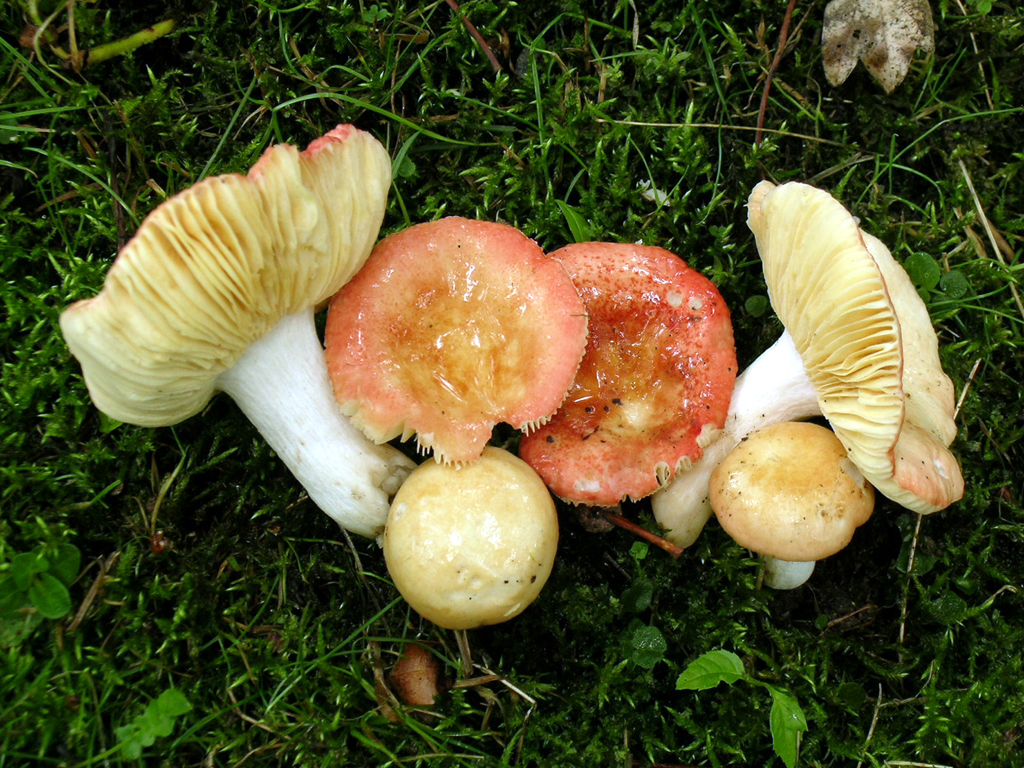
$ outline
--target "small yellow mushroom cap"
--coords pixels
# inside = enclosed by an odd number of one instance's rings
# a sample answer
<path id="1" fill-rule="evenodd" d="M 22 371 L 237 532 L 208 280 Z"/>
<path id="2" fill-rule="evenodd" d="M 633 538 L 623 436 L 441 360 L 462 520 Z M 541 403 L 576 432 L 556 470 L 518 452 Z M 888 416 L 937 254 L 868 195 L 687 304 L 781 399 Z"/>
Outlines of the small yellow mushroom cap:
<path id="1" fill-rule="evenodd" d="M 558 542 L 558 521 L 553 499 L 539 476 L 529 465 L 501 448 L 487 447 L 477 461 L 462 465 L 446 465 L 429 460 L 413 471 L 393 500 L 383 536 L 384 555 L 390 575 L 402 596 L 420 615 L 447 629 L 466 629 L 503 622 L 518 615 L 536 599 L 551 573 Z"/>
<path id="2" fill-rule="evenodd" d="M 850 458 L 839 439 L 828 429 L 808 422 L 785 422 L 762 428 L 753 432 L 723 460 L 711 476 L 709 491 L 711 505 L 722 526 L 740 545 L 760 554 L 788 561 L 804 562 L 820 560 L 841 550 L 849 543 L 856 528 L 870 518 L 874 504 L 874 491 Z"/>

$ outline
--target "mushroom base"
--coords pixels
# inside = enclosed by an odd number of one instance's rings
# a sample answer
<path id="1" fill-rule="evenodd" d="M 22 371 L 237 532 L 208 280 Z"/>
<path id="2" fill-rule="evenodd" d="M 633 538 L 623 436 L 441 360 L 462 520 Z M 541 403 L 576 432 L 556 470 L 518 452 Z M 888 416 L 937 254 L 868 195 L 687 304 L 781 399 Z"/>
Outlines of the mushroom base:
<path id="1" fill-rule="evenodd" d="M 316 332 L 312 309 L 283 317 L 266 336 L 250 346 L 234 366 L 217 377 L 217 388 L 230 395 L 306 490 L 311 500 L 345 529 L 372 538 L 382 532 L 392 497 L 416 464 L 392 446 L 374 444 L 342 414 L 334 398 L 323 351 Z"/>

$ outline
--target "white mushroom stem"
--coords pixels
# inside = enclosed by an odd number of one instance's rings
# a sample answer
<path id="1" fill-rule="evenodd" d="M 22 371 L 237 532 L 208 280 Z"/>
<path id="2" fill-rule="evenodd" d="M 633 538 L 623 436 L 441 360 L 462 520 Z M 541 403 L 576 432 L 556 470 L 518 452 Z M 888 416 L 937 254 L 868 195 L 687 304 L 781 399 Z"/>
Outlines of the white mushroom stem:
<path id="1" fill-rule="evenodd" d="M 800 562 L 783 560 L 769 556 L 764 556 L 764 585 L 777 590 L 789 590 L 797 588 L 806 582 L 812 574 L 815 567 L 815 561 Z"/>
<path id="2" fill-rule="evenodd" d="M 392 446 L 373 444 L 340 412 L 329 380 L 323 350 L 315 330 L 313 309 L 283 317 L 266 335 L 249 347 L 233 367 L 218 375 L 216 387 L 231 396 L 308 493 L 309 498 L 344 529 L 373 538 L 383 530 L 391 499 L 415 464 Z"/>
<path id="3" fill-rule="evenodd" d="M 657 520 L 667 531 L 666 538 L 682 547 L 690 547 L 696 540 L 712 513 L 708 498 L 709 479 L 715 468 L 748 434 L 761 427 L 776 423 L 805 420 L 821 414 L 816 392 L 807 375 L 802 361 L 788 332 L 784 332 L 776 342 L 762 354 L 737 378 L 724 428 L 705 449 L 702 458 L 689 469 L 680 473 L 665 487 L 652 496 L 653 511 Z"/>

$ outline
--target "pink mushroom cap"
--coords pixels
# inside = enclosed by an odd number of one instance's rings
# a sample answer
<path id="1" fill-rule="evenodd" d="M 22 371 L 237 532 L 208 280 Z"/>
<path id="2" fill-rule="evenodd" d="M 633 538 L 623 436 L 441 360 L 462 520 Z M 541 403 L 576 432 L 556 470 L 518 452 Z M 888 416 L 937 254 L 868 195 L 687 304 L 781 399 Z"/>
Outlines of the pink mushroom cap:
<path id="1" fill-rule="evenodd" d="M 535 468 L 555 495 L 572 502 L 608 506 L 628 498 L 641 499 L 702 456 L 703 448 L 724 425 L 738 366 L 728 308 L 715 286 L 674 254 L 660 247 L 609 243 L 572 244 L 550 254 L 564 264 L 584 300 L 590 320 L 588 345 L 573 384 L 556 416 L 521 440 L 520 456 Z"/>
<path id="2" fill-rule="evenodd" d="M 562 263 L 547 256 L 535 242 L 510 225 L 452 217 L 410 227 L 379 242 L 362 270 L 333 298 L 329 309 L 326 332 L 327 361 L 336 396 L 342 408 L 370 438 L 380 443 L 399 436 L 404 440 L 415 434 L 421 449 L 432 449 L 437 461 L 461 463 L 478 459 L 498 422 L 526 430 L 546 420 L 557 410 L 572 382 L 586 343 L 587 316 L 582 302 Z"/>

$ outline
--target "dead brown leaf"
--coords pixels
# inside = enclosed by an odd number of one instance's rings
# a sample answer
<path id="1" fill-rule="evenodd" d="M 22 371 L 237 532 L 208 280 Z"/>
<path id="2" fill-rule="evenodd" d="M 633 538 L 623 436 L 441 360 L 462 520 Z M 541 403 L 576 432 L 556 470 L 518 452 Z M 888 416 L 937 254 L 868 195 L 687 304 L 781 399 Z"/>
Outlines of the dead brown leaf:
<path id="1" fill-rule="evenodd" d="M 822 44 L 824 69 L 829 81 L 834 87 L 843 83 L 860 60 L 887 92 L 891 93 L 905 78 L 916 50 L 920 48 L 928 53 L 934 50 L 934 24 L 928 0 L 832 0 L 825 8 Z"/>

